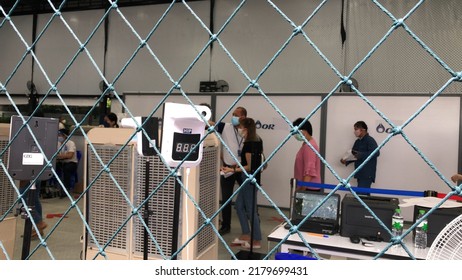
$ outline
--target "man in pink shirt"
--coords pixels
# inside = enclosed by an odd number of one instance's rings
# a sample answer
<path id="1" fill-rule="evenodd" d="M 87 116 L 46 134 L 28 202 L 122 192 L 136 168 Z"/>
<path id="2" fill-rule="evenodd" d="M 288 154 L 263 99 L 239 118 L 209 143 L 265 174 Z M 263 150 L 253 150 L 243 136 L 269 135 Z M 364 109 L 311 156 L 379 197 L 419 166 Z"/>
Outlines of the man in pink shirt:
<path id="1" fill-rule="evenodd" d="M 312 136 L 312 128 L 311 123 L 307 120 L 302 126 L 303 118 L 299 118 L 293 122 L 293 126 L 299 126 L 299 130 L 303 135 L 303 137 L 298 133 L 294 135 L 297 140 L 303 142 L 299 150 L 296 155 L 294 166 L 294 178 L 298 181 L 310 182 L 317 183 L 321 183 L 321 177 L 320 172 L 321 168 L 320 159 L 312 149 L 305 141 L 305 139 L 309 142 L 314 149 L 319 153 L 319 149 L 318 145 L 315 140 Z M 318 191 L 324 191 L 320 188 L 310 187 L 302 187 L 307 190 Z"/>

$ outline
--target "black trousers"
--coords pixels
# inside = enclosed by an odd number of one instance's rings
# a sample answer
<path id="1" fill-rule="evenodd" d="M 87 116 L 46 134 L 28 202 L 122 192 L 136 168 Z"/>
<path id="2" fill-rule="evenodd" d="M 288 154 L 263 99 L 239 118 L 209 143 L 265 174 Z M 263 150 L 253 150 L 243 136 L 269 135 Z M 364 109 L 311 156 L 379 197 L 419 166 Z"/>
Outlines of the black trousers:
<path id="1" fill-rule="evenodd" d="M 76 175 L 75 174 L 77 170 L 77 163 L 73 162 L 58 162 L 57 165 L 61 172 L 61 178 L 65 187 L 68 191 L 70 191 L 72 184 L 72 177 Z M 61 195 L 65 195 L 64 191 L 61 190 Z"/>
<path id="2" fill-rule="evenodd" d="M 233 195 L 234 190 L 234 186 L 236 182 L 240 185 L 244 182 L 243 181 L 240 171 L 226 178 L 222 174 L 221 179 L 221 185 L 222 199 L 221 204 L 225 204 L 229 198 Z M 222 223 L 221 228 L 230 228 L 231 224 L 232 206 L 232 201 L 229 201 L 224 207 L 222 211 Z"/>

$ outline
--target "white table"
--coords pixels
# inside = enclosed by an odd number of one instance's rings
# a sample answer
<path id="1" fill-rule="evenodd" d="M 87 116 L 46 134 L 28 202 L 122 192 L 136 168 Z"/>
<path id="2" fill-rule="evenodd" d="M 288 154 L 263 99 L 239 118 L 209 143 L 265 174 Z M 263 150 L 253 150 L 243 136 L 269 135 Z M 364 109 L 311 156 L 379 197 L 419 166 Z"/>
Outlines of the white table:
<path id="1" fill-rule="evenodd" d="M 371 247 L 365 246 L 360 243 L 356 244 L 352 243 L 349 237 L 343 237 L 338 234 L 334 235 L 323 235 L 314 233 L 300 232 L 304 238 L 309 244 L 318 254 L 324 254 L 355 259 L 372 259 L 378 255 L 389 243 L 385 242 L 374 242 L 363 240 L 374 245 Z M 292 250 L 307 252 L 311 251 L 303 242 L 298 234 L 293 234 L 280 246 L 280 252 L 289 252 Z M 402 246 L 391 246 L 380 258 L 383 259 L 412 259 Z M 412 234 L 408 234 L 405 239 L 405 244 L 408 249 L 416 259 L 425 259 L 427 255 L 429 248 L 423 249 L 415 249 L 412 239 Z M 280 243 L 290 232 L 281 225 L 268 235 L 268 249 L 271 243 Z"/>

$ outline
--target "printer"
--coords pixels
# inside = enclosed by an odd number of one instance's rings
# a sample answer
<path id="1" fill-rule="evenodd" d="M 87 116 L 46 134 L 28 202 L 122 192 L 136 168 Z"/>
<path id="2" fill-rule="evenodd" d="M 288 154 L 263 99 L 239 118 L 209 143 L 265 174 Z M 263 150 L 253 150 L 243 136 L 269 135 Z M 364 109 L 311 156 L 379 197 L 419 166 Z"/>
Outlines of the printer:
<path id="1" fill-rule="evenodd" d="M 462 202 L 461 207 L 447 208 L 438 208 L 428 216 L 427 221 L 428 226 L 427 237 L 427 247 L 430 247 L 437 236 L 441 231 L 444 227 L 457 217 L 462 214 Z M 413 223 L 415 223 L 418 216 L 419 210 L 423 210 L 427 212 L 431 210 L 430 208 L 418 205 L 415 205 L 414 208 L 413 219 Z M 415 236 L 415 228 L 412 235 Z"/>
<path id="2" fill-rule="evenodd" d="M 390 241 L 391 236 L 379 223 L 369 211 L 351 194 L 346 194 L 341 203 L 341 214 L 340 235 L 346 237 L 356 236 L 376 241 Z M 368 196 L 360 196 L 361 200 L 368 206 L 383 223 L 386 226 L 391 230 L 392 219 L 395 209 L 399 207 L 399 199 L 392 197 Z"/>

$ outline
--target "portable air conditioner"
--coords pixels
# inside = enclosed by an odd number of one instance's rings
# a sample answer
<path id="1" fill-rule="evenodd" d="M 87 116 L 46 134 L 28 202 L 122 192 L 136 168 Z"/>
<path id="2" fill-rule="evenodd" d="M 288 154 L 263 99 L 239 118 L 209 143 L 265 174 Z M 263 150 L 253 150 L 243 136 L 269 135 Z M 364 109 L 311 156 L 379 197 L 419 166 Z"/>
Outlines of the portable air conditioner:
<path id="1" fill-rule="evenodd" d="M 13 208 L 11 207 L 17 197 L 13 187 L 9 180 L 4 168 L 0 168 L 0 218 L 5 217 L 0 222 L 0 239 L 5 247 L 9 258 L 13 257 L 16 229 L 16 217 L 14 217 L 12 212 Z M 8 161 L 8 149 L 6 149 L 9 142 L 10 124 L 0 124 L 0 153 L 3 152 L 1 156 L 2 163 L 6 166 Z M 5 254 L 0 249 L 0 260 L 6 259 Z"/>
<path id="2" fill-rule="evenodd" d="M 8 178 L 7 174 L 3 168 L 0 168 L 0 217 L 6 214 L 12 214 L 10 213 L 6 213 L 16 198 L 16 194 L 12 185 Z M 6 149 L 9 142 L 9 138 L 10 124 L 0 124 L 0 153 L 4 152 L 2 156 L 1 155 L 2 162 L 6 167 L 8 160 L 8 149 Z"/>
<path id="3" fill-rule="evenodd" d="M 94 128 L 87 133 L 90 144 L 86 142 L 84 154 L 85 214 L 89 228 L 84 227 L 84 259 L 144 259 L 144 227 L 138 215 L 132 215 L 130 204 L 136 209 L 144 199 L 146 181 L 149 181 L 149 194 L 158 189 L 148 202 L 149 208 L 151 214 L 147 224 L 156 242 L 149 238 L 147 253 L 149 259 L 169 259 L 175 252 L 177 248 L 181 248 L 191 236 L 197 234 L 183 249 L 177 257 L 185 260 L 218 259 L 218 238 L 211 227 L 207 226 L 198 232 L 204 221 L 192 201 L 186 197 L 185 192 L 175 187 L 174 177 L 168 178 L 160 188 L 159 186 L 170 173 L 158 156 L 142 156 L 137 153 L 134 140 L 122 148 L 135 130 L 124 128 Z M 219 187 L 220 146 L 215 138 L 204 140 L 203 158 L 200 165 L 190 169 L 189 174 L 181 174 L 183 183 L 200 209 L 209 217 L 218 210 L 219 196 Z M 101 164 L 100 160 L 106 165 L 111 161 L 108 167 L 109 173 Z M 214 218 L 214 226 L 218 227 L 218 219 Z M 104 255 L 98 254 L 100 248 L 104 249 Z M 142 217 L 144 211 L 140 211 Z"/>

